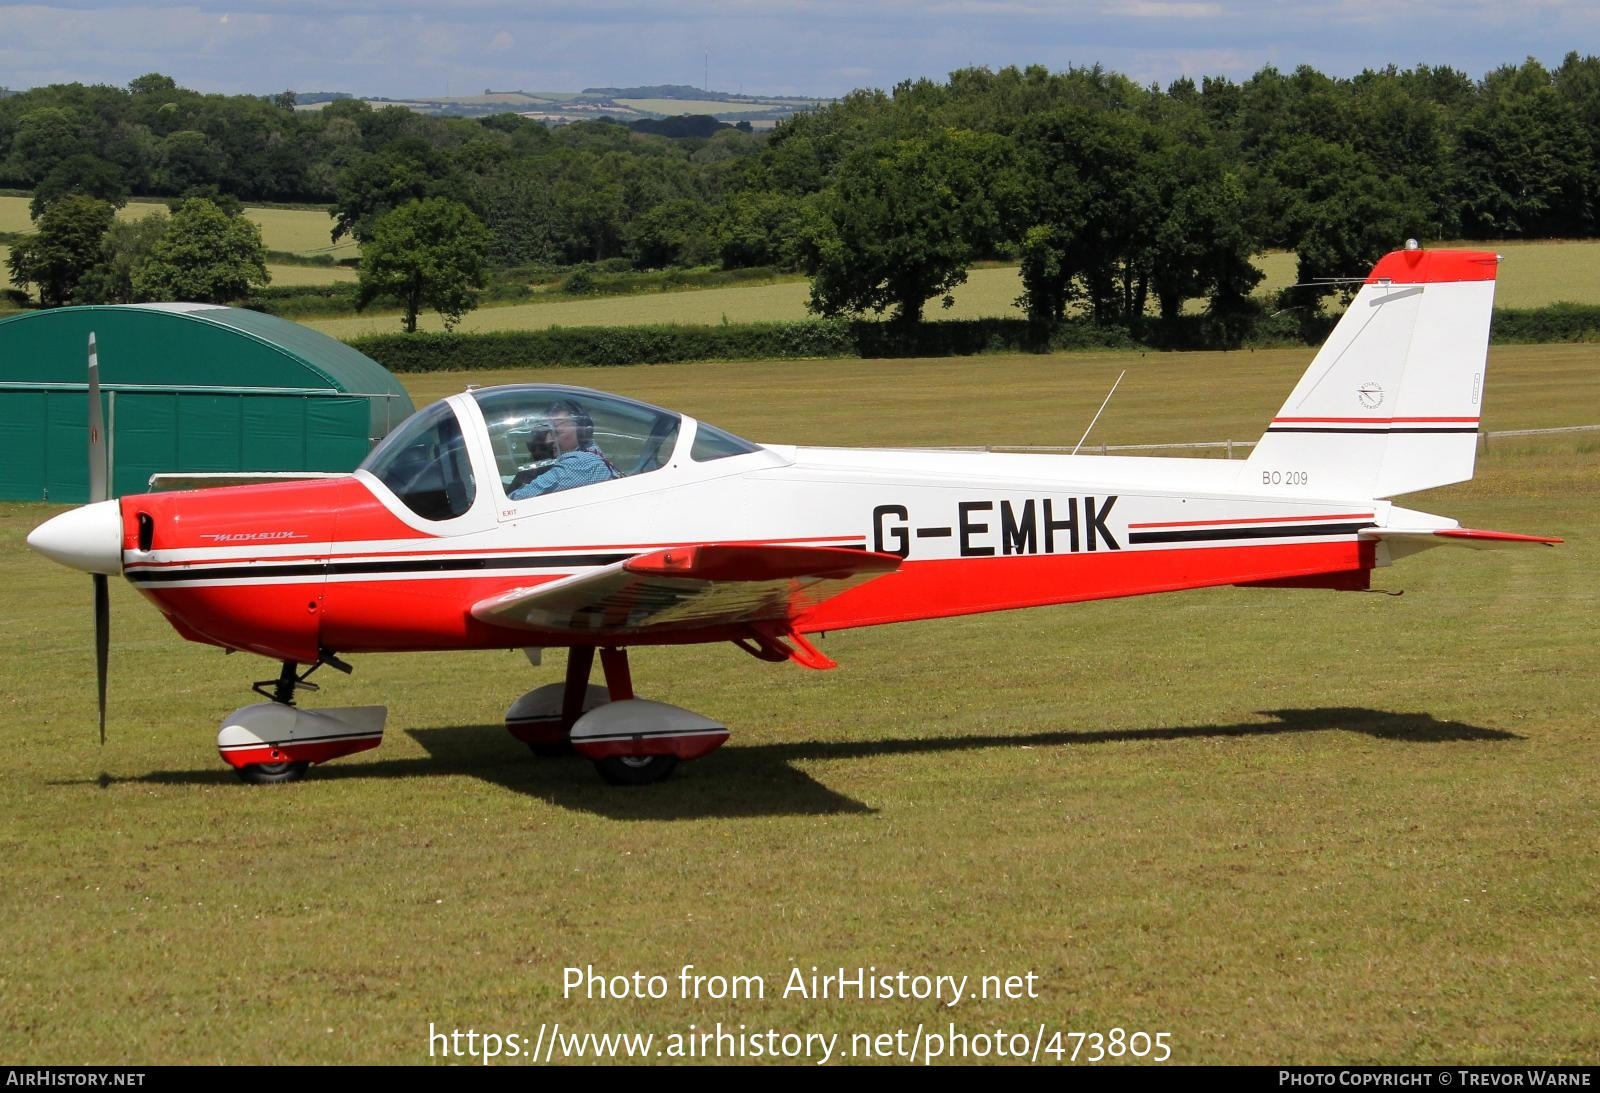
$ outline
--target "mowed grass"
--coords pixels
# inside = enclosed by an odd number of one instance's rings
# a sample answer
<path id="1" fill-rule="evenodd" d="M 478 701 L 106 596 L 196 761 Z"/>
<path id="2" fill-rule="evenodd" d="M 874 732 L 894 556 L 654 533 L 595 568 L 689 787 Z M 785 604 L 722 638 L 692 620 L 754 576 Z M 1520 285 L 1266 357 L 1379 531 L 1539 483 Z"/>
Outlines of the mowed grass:
<path id="1" fill-rule="evenodd" d="M 534 761 L 499 728 L 503 710 L 521 690 L 560 677 L 560 653 L 535 671 L 516 652 L 357 657 L 352 678 L 324 672 L 310 705 L 389 704 L 385 746 L 318 769 L 299 786 L 239 786 L 214 754 L 214 727 L 275 665 L 184 642 L 124 582 L 115 582 L 109 744 L 95 744 L 89 581 L 27 551 L 22 536 L 55 508 L 0 505 L 0 555 L 13 564 L 0 598 L 0 739 L 10 760 L 0 778 L 0 1053 L 25 1063 L 426 1062 L 432 1026 L 535 1036 L 544 1021 L 570 1032 L 746 1030 L 843 1034 L 927 1030 L 1169 1031 L 1175 1062 L 1591 1062 L 1599 1051 L 1595 786 L 1600 443 L 1582 434 L 1492 444 L 1475 481 L 1407 501 L 1476 526 L 1565 535 L 1565 547 L 1514 552 L 1430 551 L 1377 576 L 1404 597 L 1228 588 L 841 633 L 824 639 L 838 672 L 760 663 L 727 646 L 642 651 L 633 658 L 639 692 L 725 719 L 735 733 L 728 747 L 644 791 L 607 788 L 581 760 Z M 588 382 L 678 405 L 762 438 L 856 444 L 1075 440 L 1117 370 L 1131 370 L 1096 437 L 1179 442 L 1261 429 L 1308 355 L 1103 356 L 582 370 Z M 1597 404 L 1593 364 L 1561 350 L 1496 350 L 1488 385 L 1489 427 L 1586 422 Z M 1037 998 L 935 1002 L 783 998 L 791 968 L 1038 977 Z M 663 974 L 672 988 L 662 1001 L 562 997 L 563 968 L 591 966 L 605 975 Z M 764 999 L 680 999 L 679 967 L 764 977 Z M 414 377 L 418 403 L 485 375 Z"/>
<path id="2" fill-rule="evenodd" d="M 607 390 L 680 410 L 760 442 L 905 446 L 1075 446 L 1118 377 L 1126 373 L 1085 445 L 1256 440 L 1315 354 L 1312 348 L 1200 353 L 1114 352 L 923 359 L 700 363 L 666 366 L 534 368 L 402 375 L 418 407 L 474 386 L 521 382 L 561 383 Z M 1482 427 L 1488 431 L 1600 424 L 1600 374 L 1591 345 L 1491 346 Z"/>

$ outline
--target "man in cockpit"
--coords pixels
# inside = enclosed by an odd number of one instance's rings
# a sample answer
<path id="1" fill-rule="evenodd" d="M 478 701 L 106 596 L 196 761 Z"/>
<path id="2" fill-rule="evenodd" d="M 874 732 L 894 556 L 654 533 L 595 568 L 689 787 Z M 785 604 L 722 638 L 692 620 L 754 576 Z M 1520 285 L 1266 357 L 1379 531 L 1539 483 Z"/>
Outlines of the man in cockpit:
<path id="1" fill-rule="evenodd" d="M 507 495 L 515 501 L 610 480 L 621 476 L 610 461 L 594 443 L 594 422 L 579 402 L 568 400 L 559 400 L 550 404 L 545 410 L 545 419 L 528 442 L 530 455 L 536 460 L 555 460 L 546 466 L 533 472 L 531 479 L 524 481 L 522 474 L 513 483 Z"/>

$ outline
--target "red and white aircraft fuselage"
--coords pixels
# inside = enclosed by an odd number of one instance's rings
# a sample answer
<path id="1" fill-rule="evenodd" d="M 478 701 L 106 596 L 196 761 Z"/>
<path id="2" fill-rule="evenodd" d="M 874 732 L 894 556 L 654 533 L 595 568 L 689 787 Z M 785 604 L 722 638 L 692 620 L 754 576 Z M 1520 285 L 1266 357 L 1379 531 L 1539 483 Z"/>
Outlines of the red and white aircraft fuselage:
<path id="1" fill-rule="evenodd" d="M 39 528 L 29 542 L 71 566 L 128 578 L 186 637 L 283 661 L 273 700 L 231 714 L 218 743 L 229 762 L 260 781 L 298 776 L 305 765 L 377 743 L 382 708 L 313 712 L 292 707 L 297 668 L 373 651 L 568 647 L 568 679 L 525 695 L 507 716 L 515 733 L 542 749 L 572 744 L 617 781 L 650 781 L 722 743 L 727 730 L 706 718 L 632 696 L 626 647 L 731 640 L 761 658 L 832 667 L 805 635 L 860 626 L 1219 585 L 1366 589 L 1372 569 L 1418 549 L 1451 543 L 1490 547 L 1553 540 L 1461 529 L 1456 521 L 1403 509 L 1385 498 L 1472 477 L 1497 257 L 1489 253 L 1405 250 L 1382 259 L 1247 461 L 792 447 L 753 444 L 680 414 L 589 390 L 530 385 L 467 391 L 424 410 L 395 430 L 351 477 L 119 498 L 71 511 Z M 579 435 L 593 481 L 556 488 L 552 470 L 569 458 L 549 441 L 552 419 Z M 608 692 L 586 686 L 595 649 L 605 665 Z"/>

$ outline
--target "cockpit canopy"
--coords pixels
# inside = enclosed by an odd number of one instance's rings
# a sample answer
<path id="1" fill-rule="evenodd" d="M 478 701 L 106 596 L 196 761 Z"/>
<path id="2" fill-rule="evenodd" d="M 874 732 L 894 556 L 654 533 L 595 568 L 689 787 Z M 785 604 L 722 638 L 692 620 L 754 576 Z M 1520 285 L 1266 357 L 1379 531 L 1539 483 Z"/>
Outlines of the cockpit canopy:
<path id="1" fill-rule="evenodd" d="M 654 406 L 623 397 L 580 388 L 550 385 L 513 385 L 470 392 L 483 418 L 500 497 L 519 502 L 572 488 L 654 472 L 672 461 L 687 421 L 695 432 L 687 457 L 697 463 L 760 451 L 760 447 L 733 435 Z M 466 514 L 476 500 L 478 483 L 462 423 L 449 401 L 425 409 L 394 430 L 361 464 L 416 514 L 428 520 L 446 520 Z"/>
<path id="2" fill-rule="evenodd" d="M 515 386 L 473 392 L 484 418 L 502 483 L 509 494 L 517 478 L 531 477 L 553 465 L 564 453 L 558 445 L 557 426 L 570 421 L 573 430 L 566 442 L 576 442 L 580 451 L 595 453 L 608 466 L 614 479 L 656 470 L 671 458 L 682 420 L 677 414 L 617 396 L 566 388 Z"/>

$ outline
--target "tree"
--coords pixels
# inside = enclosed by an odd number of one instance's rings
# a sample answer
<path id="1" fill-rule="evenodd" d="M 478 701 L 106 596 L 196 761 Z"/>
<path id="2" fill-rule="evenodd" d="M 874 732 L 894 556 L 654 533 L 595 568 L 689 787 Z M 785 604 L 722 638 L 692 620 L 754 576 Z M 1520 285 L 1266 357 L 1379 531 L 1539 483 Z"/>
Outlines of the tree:
<path id="1" fill-rule="evenodd" d="M 1264 276 L 1251 261 L 1256 246 L 1246 227 L 1244 188 L 1233 174 L 1226 172 L 1219 160 L 1203 151 L 1187 148 L 1170 151 L 1163 175 L 1163 217 L 1154 238 L 1150 280 L 1163 320 L 1176 320 L 1186 299 L 1207 296 L 1211 312 L 1218 317 L 1234 316 L 1249 311 L 1248 296 Z"/>
<path id="2" fill-rule="evenodd" d="M 147 261 L 166 230 L 170 219 L 165 212 L 157 211 L 135 220 L 115 220 L 102 238 L 100 246 L 101 260 L 83 276 L 79 286 L 77 302 L 88 304 L 117 304 L 138 302 L 133 285 L 134 273 Z"/>
<path id="3" fill-rule="evenodd" d="M 910 324 L 920 321 L 926 300 L 941 295 L 950 307 L 949 291 L 965 282 L 967 265 L 999 239 L 1002 203 L 992 192 L 1004 186 L 1006 146 L 1000 137 L 957 131 L 939 133 L 929 138 L 875 142 L 848 158 L 821 203 L 821 230 L 814 253 L 807 258 L 807 272 L 813 276 L 809 307 L 824 316 L 894 308 L 893 321 Z"/>
<path id="4" fill-rule="evenodd" d="M 405 139 L 375 154 L 365 155 L 340 171 L 336 182 L 337 198 L 329 213 L 336 219 L 330 238 L 335 243 L 348 234 L 362 244 L 366 243 L 377 219 L 407 202 L 432 197 L 458 194 L 462 188 L 444 161 L 422 142 Z"/>
<path id="5" fill-rule="evenodd" d="M 1475 237 L 1532 237 L 1585 234 L 1591 221 L 1587 151 L 1589 143 L 1575 105 L 1556 91 L 1543 67 L 1531 59 L 1520 68 L 1505 67 L 1487 77 L 1479 103 L 1464 119 L 1459 137 L 1460 197 L 1463 228 Z"/>
<path id="6" fill-rule="evenodd" d="M 258 226 L 241 216 L 231 216 L 206 198 L 190 198 L 178 206 L 161 238 L 152 245 L 149 256 L 132 273 L 133 294 L 140 300 L 172 300 L 224 303 L 246 298 L 252 289 L 266 284 L 270 278 L 265 268 L 265 249 Z"/>
<path id="7" fill-rule="evenodd" d="M 375 220 L 364 245 L 359 274 L 358 310 L 379 297 L 395 298 L 404 308 L 403 329 L 415 333 L 418 313 L 425 307 L 439 312 L 448 330 L 477 305 L 476 290 L 485 284 L 485 258 L 490 242 L 489 232 L 475 214 L 463 204 L 444 198 L 431 198 L 409 202 Z"/>
<path id="8" fill-rule="evenodd" d="M 1025 205 L 1021 273 L 1025 293 L 1020 301 L 1034 322 L 1048 325 L 1060 319 L 1067 302 L 1086 296 L 1096 322 L 1134 321 L 1142 314 L 1163 211 L 1157 185 L 1161 177 L 1156 130 L 1138 119 L 1074 106 L 1029 119 L 1018 134 L 1019 149 L 1030 190 Z"/>
<path id="9" fill-rule="evenodd" d="M 8 262 L 13 282 L 21 289 L 37 283 L 42 304 L 47 308 L 73 304 L 79 283 L 101 258 L 100 245 L 115 215 L 110 203 L 83 194 L 70 194 L 51 203 L 38 222 L 39 232 L 14 245 Z"/>
<path id="10" fill-rule="evenodd" d="M 808 199 L 771 191 L 749 191 L 732 195 L 723 205 L 720 222 L 717 227 L 717 239 L 722 263 L 727 269 L 767 266 L 790 270 L 801 268 L 806 240 L 815 234 L 810 225 L 812 211 Z"/>
<path id="11" fill-rule="evenodd" d="M 16 122 L 15 132 L 11 139 L 11 156 L 15 162 L 18 175 L 34 183 L 43 178 L 53 166 L 75 155 L 92 154 L 95 150 L 85 117 L 78 111 L 60 106 L 44 106 L 22 115 Z"/>
<path id="12" fill-rule="evenodd" d="M 69 193 L 84 194 L 104 201 L 116 208 L 121 208 L 126 202 L 128 190 L 121 168 L 95 156 L 81 153 L 69 157 L 48 170 L 36 185 L 29 209 L 30 215 L 36 222 L 52 202 Z"/>
<path id="13" fill-rule="evenodd" d="M 1322 299 L 1338 290 L 1347 300 L 1354 292 L 1350 278 L 1361 278 L 1382 255 L 1409 237 L 1421 237 L 1428 213 L 1414 193 L 1389 184 L 1377 174 L 1369 160 L 1346 145 L 1329 142 L 1313 136 L 1300 136 L 1286 143 L 1270 166 L 1277 183 L 1289 195 L 1285 215 L 1290 244 L 1297 254 L 1297 283 L 1292 297 L 1319 309 Z"/>
<path id="14" fill-rule="evenodd" d="M 710 211 L 704 203 L 687 198 L 678 198 L 665 201 L 645 211 L 628 226 L 628 241 L 638 267 L 644 269 L 708 265 L 716 259 L 716 244 L 709 221 Z"/>
<path id="15" fill-rule="evenodd" d="M 131 95 L 146 95 L 157 96 L 170 95 L 178 90 L 175 80 L 171 77 L 158 73 L 148 73 L 129 82 L 128 89 Z"/>

